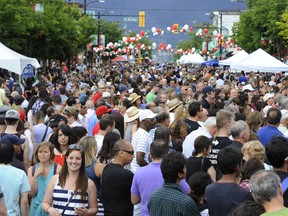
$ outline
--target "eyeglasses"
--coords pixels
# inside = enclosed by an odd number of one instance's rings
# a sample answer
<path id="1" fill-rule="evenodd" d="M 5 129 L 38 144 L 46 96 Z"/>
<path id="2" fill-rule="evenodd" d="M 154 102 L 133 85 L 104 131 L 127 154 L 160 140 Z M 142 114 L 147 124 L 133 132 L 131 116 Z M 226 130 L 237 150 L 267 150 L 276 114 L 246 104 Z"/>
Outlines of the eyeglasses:
<path id="1" fill-rule="evenodd" d="M 76 149 L 74 150 L 78 150 L 82 152 L 83 151 L 83 147 L 81 145 L 77 144 L 72 144 L 68 146 L 68 149 L 72 150 Z"/>

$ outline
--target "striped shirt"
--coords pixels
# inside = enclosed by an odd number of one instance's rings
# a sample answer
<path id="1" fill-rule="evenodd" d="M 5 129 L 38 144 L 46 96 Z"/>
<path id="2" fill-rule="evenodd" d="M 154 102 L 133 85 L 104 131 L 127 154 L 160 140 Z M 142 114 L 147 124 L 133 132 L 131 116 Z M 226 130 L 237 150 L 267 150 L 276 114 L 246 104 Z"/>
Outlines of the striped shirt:
<path id="1" fill-rule="evenodd" d="M 139 128 L 134 135 L 133 135 L 131 144 L 132 144 L 134 151 L 134 157 L 131 163 L 131 170 L 134 174 L 137 171 L 140 166 L 138 165 L 136 157 L 137 152 L 140 152 L 145 153 L 145 157 L 144 158 L 147 163 L 149 163 L 149 159 L 148 159 L 150 151 L 150 144 L 152 143 L 152 139 L 149 133 L 145 130 L 141 128 Z"/>
<path id="2" fill-rule="evenodd" d="M 55 186 L 53 192 L 53 208 L 54 208 L 58 209 L 61 214 L 64 210 L 66 208 L 66 209 L 64 213 L 64 216 L 72 215 L 75 216 L 77 215 L 74 209 L 75 208 L 87 208 L 88 206 L 88 193 L 87 191 L 84 200 L 81 199 L 81 196 L 79 192 L 79 194 L 75 193 L 75 191 L 63 189 L 58 182 Z M 67 205 L 67 207 L 66 206 L 69 201 L 68 207 Z"/>

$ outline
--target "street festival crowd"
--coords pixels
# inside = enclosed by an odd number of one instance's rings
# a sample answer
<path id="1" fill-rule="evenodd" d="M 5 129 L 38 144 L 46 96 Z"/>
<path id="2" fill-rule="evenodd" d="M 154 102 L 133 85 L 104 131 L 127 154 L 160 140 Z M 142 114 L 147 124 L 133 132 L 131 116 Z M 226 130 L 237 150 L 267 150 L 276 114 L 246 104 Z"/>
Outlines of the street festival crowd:
<path id="1" fill-rule="evenodd" d="M 245 71 L 234 74 L 223 68 L 197 67 L 168 64 L 119 64 L 91 67 L 84 70 L 72 66 L 69 70 L 64 64 L 40 71 L 36 81 L 32 83 L 32 78 L 28 78 L 23 85 L 8 76 L 0 78 L 0 215 L 18 216 L 67 215 L 103 215 L 120 216 L 133 215 L 152 216 L 199 215 L 203 216 L 288 215 L 288 117 L 288 74 L 282 72 L 274 74 Z"/>

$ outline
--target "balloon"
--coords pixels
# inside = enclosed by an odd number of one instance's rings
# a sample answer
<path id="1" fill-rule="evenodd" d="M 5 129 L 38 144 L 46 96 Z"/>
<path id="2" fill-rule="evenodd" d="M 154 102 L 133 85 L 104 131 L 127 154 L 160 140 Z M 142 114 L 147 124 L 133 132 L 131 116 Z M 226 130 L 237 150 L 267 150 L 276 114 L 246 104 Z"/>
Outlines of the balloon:
<path id="1" fill-rule="evenodd" d="M 170 31 L 171 31 L 171 27 L 167 27 L 167 30 Z"/>
<path id="2" fill-rule="evenodd" d="M 193 54 L 196 50 L 194 46 L 191 51 L 192 51 Z"/>
<path id="3" fill-rule="evenodd" d="M 193 31 L 193 27 L 190 27 L 189 30 L 192 31 Z"/>
<path id="4" fill-rule="evenodd" d="M 204 28 L 204 32 L 205 34 L 208 33 L 208 29 L 206 28 Z"/>
<path id="5" fill-rule="evenodd" d="M 156 32 L 160 33 L 161 31 L 159 27 L 158 29 L 157 27 Z"/>
<path id="6" fill-rule="evenodd" d="M 159 45 L 160 45 L 161 48 L 163 45 L 162 41 Z"/>
<path id="7" fill-rule="evenodd" d="M 122 39 L 124 43 L 125 42 L 127 41 L 127 37 L 123 37 Z"/>
<path id="8" fill-rule="evenodd" d="M 213 36 L 215 36 L 216 37 L 218 33 L 217 30 L 214 30 L 213 32 Z"/>
<path id="9" fill-rule="evenodd" d="M 141 32 L 140 30 L 140 36 L 144 36 L 145 34 L 146 33 L 142 30 Z"/>
<path id="10" fill-rule="evenodd" d="M 153 33 L 156 32 L 156 28 L 154 27 L 152 27 L 151 30 Z"/>
<path id="11" fill-rule="evenodd" d="M 139 43 L 138 42 L 137 47 L 141 47 L 141 43 Z"/>
<path id="12" fill-rule="evenodd" d="M 153 42 L 152 45 L 154 47 L 156 47 L 156 42 Z"/>
<path id="13" fill-rule="evenodd" d="M 177 29 L 179 25 L 175 23 L 174 25 L 173 23 L 172 29 L 175 30 Z"/>
<path id="14" fill-rule="evenodd" d="M 164 33 L 163 29 L 161 32 L 161 35 L 165 34 Z"/>
<path id="15" fill-rule="evenodd" d="M 167 47 L 168 50 L 171 49 L 172 45 L 171 47 L 171 44 L 168 44 Z"/>
<path id="16" fill-rule="evenodd" d="M 186 23 L 183 28 L 183 29 L 188 30 L 189 27 Z"/>
<path id="17" fill-rule="evenodd" d="M 202 53 L 205 54 L 207 53 L 207 49 L 205 49 L 207 48 L 203 49 Z"/>

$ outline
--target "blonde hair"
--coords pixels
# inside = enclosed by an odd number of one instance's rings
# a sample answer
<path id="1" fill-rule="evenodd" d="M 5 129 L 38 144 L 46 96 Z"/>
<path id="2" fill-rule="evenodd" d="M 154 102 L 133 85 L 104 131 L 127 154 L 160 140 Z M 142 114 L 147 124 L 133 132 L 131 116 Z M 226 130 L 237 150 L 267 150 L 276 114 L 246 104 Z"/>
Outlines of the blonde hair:
<path id="1" fill-rule="evenodd" d="M 264 160 L 265 153 L 265 149 L 261 143 L 258 141 L 254 140 L 252 141 L 246 142 L 243 146 L 241 150 L 243 154 L 247 154 L 249 157 L 250 158 L 256 157 L 257 158 L 263 162 Z"/>
<path id="2" fill-rule="evenodd" d="M 81 138 L 79 143 L 80 143 L 81 147 L 82 145 L 84 150 L 85 156 L 85 167 L 90 166 L 93 161 L 96 162 L 97 144 L 95 137 L 91 136 L 85 136 Z"/>

